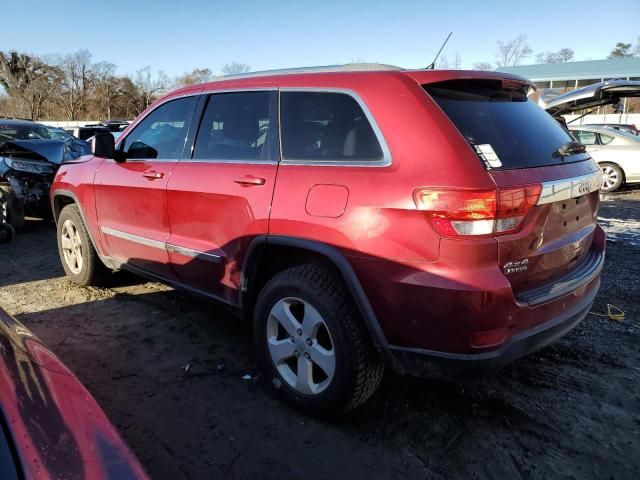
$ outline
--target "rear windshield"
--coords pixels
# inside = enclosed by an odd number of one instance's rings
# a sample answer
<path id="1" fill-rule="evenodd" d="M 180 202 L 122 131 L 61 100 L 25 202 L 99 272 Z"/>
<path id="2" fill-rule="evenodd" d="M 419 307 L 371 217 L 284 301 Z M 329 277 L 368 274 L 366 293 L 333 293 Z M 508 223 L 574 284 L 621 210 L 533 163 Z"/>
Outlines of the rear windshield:
<path id="1" fill-rule="evenodd" d="M 589 154 L 579 153 L 563 156 L 557 153 L 558 148 L 574 140 L 567 131 L 545 111 L 527 99 L 526 95 L 520 91 L 502 88 L 502 82 L 491 80 L 477 80 L 473 81 L 459 80 L 426 85 L 424 89 L 432 97 L 461 133 L 469 144 L 489 168 L 506 169 L 528 168 L 569 163 L 587 159 Z"/>

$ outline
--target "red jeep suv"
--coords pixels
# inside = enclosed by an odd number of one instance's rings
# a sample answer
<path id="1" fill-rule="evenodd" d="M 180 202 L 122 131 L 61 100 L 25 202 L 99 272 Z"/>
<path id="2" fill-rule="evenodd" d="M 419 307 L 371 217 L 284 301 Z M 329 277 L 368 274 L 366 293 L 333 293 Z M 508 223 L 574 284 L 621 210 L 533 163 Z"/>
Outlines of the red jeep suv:
<path id="1" fill-rule="evenodd" d="M 526 97 L 532 86 L 526 79 L 508 74 L 467 71 L 346 70 L 330 70 L 246 75 L 180 89 L 158 100 L 128 127 L 115 146 L 110 135 L 97 135 L 91 155 L 64 164 L 58 171 L 51 193 L 61 261 L 68 278 L 81 285 L 96 284 L 110 270 L 125 269 L 222 302 L 253 323 L 258 354 L 269 387 L 296 406 L 314 413 L 343 412 L 364 402 L 378 386 L 385 365 L 401 373 L 459 377 L 489 372 L 562 336 L 585 317 L 599 288 L 606 236 L 597 223 L 601 175 L 597 164 L 560 124 Z"/>

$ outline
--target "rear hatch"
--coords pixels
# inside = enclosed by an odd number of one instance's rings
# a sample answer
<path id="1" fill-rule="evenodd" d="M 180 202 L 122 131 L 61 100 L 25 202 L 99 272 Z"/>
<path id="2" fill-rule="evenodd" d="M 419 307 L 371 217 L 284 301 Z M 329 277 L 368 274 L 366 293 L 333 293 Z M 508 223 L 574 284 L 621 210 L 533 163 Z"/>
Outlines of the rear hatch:
<path id="1" fill-rule="evenodd" d="M 516 297 L 527 303 L 534 303 L 530 294 L 541 289 L 552 290 L 554 282 L 565 282 L 568 274 L 588 262 L 595 232 L 599 201 L 600 173 L 598 167 L 581 145 L 576 143 L 567 131 L 542 109 L 527 99 L 528 84 L 511 80 L 487 79 L 471 80 L 467 79 L 428 84 L 422 87 L 440 107 L 485 165 L 497 188 L 498 210 L 508 216 L 508 227 L 501 231 L 497 219 L 493 234 L 497 240 L 499 265 L 510 282 Z"/>

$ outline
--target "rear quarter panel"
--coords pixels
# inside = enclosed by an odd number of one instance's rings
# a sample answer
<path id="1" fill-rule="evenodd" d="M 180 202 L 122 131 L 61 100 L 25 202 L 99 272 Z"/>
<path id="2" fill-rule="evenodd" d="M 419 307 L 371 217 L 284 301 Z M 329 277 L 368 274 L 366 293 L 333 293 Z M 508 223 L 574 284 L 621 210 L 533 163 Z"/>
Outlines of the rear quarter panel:
<path id="1" fill-rule="evenodd" d="M 387 74 L 381 75 L 351 75 L 314 76 L 298 75 L 284 78 L 278 82 L 281 88 L 340 89 L 356 93 L 366 105 L 382 133 L 390 152 L 391 164 L 387 166 L 350 166 L 346 163 L 338 166 L 319 166 L 308 163 L 296 165 L 282 164 L 279 168 L 274 195 L 269 233 L 307 238 L 335 246 L 348 254 L 397 260 L 436 261 L 439 254 L 439 237 L 417 209 L 413 197 L 415 190 L 421 187 L 496 188 L 483 166 L 441 111 L 412 78 L 403 74 Z M 343 213 L 337 217 L 312 216 L 305 207 L 309 192 L 316 185 L 344 186 L 348 191 L 348 200 Z"/>

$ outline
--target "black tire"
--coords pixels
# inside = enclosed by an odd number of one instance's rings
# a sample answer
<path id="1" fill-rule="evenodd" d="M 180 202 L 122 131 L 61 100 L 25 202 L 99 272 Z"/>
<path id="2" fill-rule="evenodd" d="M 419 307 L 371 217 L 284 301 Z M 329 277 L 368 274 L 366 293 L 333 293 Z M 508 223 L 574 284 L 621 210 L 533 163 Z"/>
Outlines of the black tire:
<path id="1" fill-rule="evenodd" d="M 85 225 L 80 214 L 78 207 L 74 203 L 64 207 L 60 213 L 57 224 L 57 237 L 58 249 L 61 262 L 66 275 L 72 282 L 82 286 L 98 286 L 104 283 L 105 279 L 108 278 L 110 271 L 101 261 L 89 236 Z M 77 231 L 80 241 L 79 249 L 81 253 L 81 266 L 77 265 L 79 271 L 74 271 L 68 262 L 63 251 L 63 232 L 68 221 Z"/>
<path id="2" fill-rule="evenodd" d="M 23 199 L 18 198 L 10 185 L 4 185 L 0 185 L 0 198 L 6 202 L 7 210 L 7 215 L 6 222 L 12 226 L 16 231 L 20 231 L 23 228 L 25 220 L 25 211 Z"/>
<path id="3" fill-rule="evenodd" d="M 294 267 L 279 273 L 269 280 L 260 293 L 256 303 L 254 319 L 255 335 L 258 357 L 264 372 L 264 379 L 267 387 L 288 404 L 307 413 L 324 416 L 341 414 L 353 409 L 367 400 L 379 386 L 384 370 L 384 364 L 375 349 L 341 278 L 329 269 L 315 264 L 309 264 Z M 319 313 L 329 334 L 335 361 L 332 378 L 320 393 L 311 395 L 302 393 L 288 383 L 276 366 L 269 351 L 268 336 L 268 325 L 272 309 L 279 301 L 288 301 L 293 298 L 299 299 L 311 306 Z M 291 343 L 298 349 L 292 337 Z M 299 360 L 291 358 L 295 363 Z"/>
<path id="4" fill-rule="evenodd" d="M 617 165 L 613 163 L 608 162 L 600 163 L 600 167 L 603 174 L 603 184 L 601 188 L 603 192 L 613 192 L 619 189 L 623 185 L 625 181 L 625 177 L 624 173 L 621 168 Z M 607 181 L 608 177 L 609 178 L 616 181 Z"/>
<path id="5" fill-rule="evenodd" d="M 0 223 L 0 243 L 8 243 L 12 241 L 15 237 L 15 230 L 11 224 L 5 223 Z"/>

